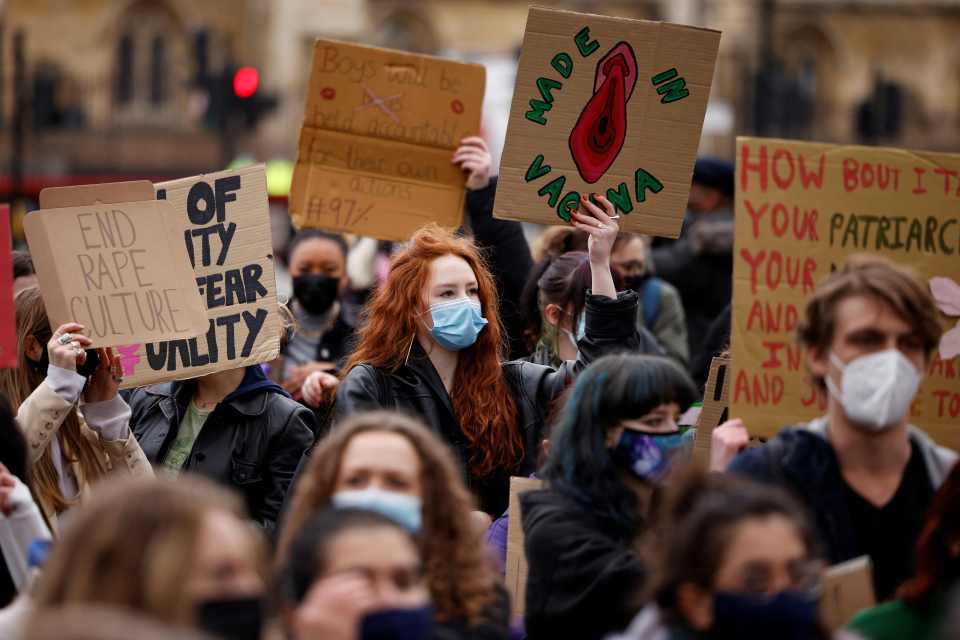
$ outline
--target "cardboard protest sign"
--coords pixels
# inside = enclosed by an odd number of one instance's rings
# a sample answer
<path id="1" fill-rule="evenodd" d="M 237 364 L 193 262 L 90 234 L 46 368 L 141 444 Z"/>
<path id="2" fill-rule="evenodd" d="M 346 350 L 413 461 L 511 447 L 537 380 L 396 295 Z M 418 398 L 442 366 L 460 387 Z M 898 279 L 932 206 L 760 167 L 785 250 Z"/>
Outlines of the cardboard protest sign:
<path id="1" fill-rule="evenodd" d="M 872 565 L 869 556 L 863 556 L 835 565 L 827 569 L 822 584 L 823 591 L 820 600 L 820 617 L 826 627 L 832 631 L 842 628 L 859 612 L 875 605 L 876 600 L 873 588 Z"/>
<path id="2" fill-rule="evenodd" d="M 89 188 L 63 188 L 41 197 L 41 203 L 73 204 L 78 205 L 38 210 L 25 217 L 24 229 L 30 248 L 47 314 L 53 329 L 70 321 L 83 325 L 94 347 L 105 347 L 133 341 L 155 340 L 164 337 L 190 338 L 203 333 L 206 326 L 205 314 L 179 234 L 174 231 L 175 212 L 169 205 L 151 200 L 123 201 L 123 197 L 148 194 L 122 184 L 110 194 L 111 184 Z"/>
<path id="3" fill-rule="evenodd" d="M 507 552 L 506 583 L 512 602 L 512 610 L 515 615 L 523 616 L 525 608 L 525 595 L 528 571 L 524 547 L 524 536 L 519 499 L 520 493 L 537 490 L 543 488 L 543 481 L 538 479 L 518 477 L 511 477 L 508 511 L 509 515 Z"/>
<path id="4" fill-rule="evenodd" d="M 711 445 L 711 439 L 714 429 L 727 420 L 728 410 L 729 380 L 728 374 L 730 359 L 726 357 L 713 357 L 703 397 L 703 407 L 699 417 L 694 445 L 694 460 L 698 466 L 705 469 L 709 468 Z"/>
<path id="5" fill-rule="evenodd" d="M 793 338 L 807 298 L 822 279 L 854 253 L 873 252 L 910 267 L 931 287 L 942 312 L 944 330 L 955 327 L 960 309 L 958 284 L 957 257 L 960 253 L 960 155 L 905 151 L 899 149 L 819 144 L 770 139 L 738 138 L 734 287 L 732 341 L 731 415 L 743 418 L 752 435 L 771 436 L 784 426 L 824 414 L 825 396 L 819 393 L 807 374 L 804 354 Z M 960 431 L 955 427 L 960 413 L 960 346 L 950 342 L 960 331 L 953 328 L 941 344 L 911 409 L 911 421 L 929 432 L 940 444 L 960 448 Z"/>
<path id="6" fill-rule="evenodd" d="M 720 40 L 718 31 L 664 23 L 615 18 L 530 7 L 500 170 L 494 213 L 495 217 L 547 224 L 569 221 L 581 194 L 604 194 L 624 217 L 620 221 L 622 230 L 674 237 L 679 236 Z"/>
<path id="7" fill-rule="evenodd" d="M 205 306 L 203 327 L 196 337 L 123 343 L 117 347 L 124 369 L 123 387 L 134 387 L 174 379 L 183 379 L 270 361 L 278 355 L 282 324 L 278 310 L 264 166 L 257 165 L 241 169 L 185 178 L 156 185 L 156 198 L 175 212 L 172 226 L 183 250 L 182 262 L 190 272 L 195 292 L 199 289 L 201 306 Z"/>
<path id="8" fill-rule="evenodd" d="M 419 227 L 432 221 L 448 227 L 459 226 L 463 214 L 465 176 L 450 160 L 463 137 L 479 134 L 485 83 L 485 67 L 427 56 L 320 39 L 315 44 L 307 101 L 289 203 L 291 216 L 296 227 L 315 227 L 394 240 L 405 240 Z"/>
<path id="9" fill-rule="evenodd" d="M 14 368 L 18 366 L 17 357 L 17 342 L 13 288 L 12 243 L 9 205 L 3 203 L 0 207 L 0 368 Z"/>

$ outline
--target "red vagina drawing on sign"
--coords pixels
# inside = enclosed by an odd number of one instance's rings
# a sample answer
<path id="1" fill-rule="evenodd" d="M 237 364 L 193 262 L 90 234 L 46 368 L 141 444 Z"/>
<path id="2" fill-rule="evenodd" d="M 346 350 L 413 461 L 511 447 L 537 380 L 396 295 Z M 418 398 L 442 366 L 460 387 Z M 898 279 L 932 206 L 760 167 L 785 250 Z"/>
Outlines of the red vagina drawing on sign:
<path id="1" fill-rule="evenodd" d="M 633 93 L 637 78 L 637 63 L 633 49 L 626 41 L 617 44 L 598 62 L 595 73 L 594 94 L 583 109 L 569 137 L 569 148 L 580 175 L 588 183 L 593 184 L 603 176 L 617 158 L 624 144 L 626 133 L 626 106 Z"/>

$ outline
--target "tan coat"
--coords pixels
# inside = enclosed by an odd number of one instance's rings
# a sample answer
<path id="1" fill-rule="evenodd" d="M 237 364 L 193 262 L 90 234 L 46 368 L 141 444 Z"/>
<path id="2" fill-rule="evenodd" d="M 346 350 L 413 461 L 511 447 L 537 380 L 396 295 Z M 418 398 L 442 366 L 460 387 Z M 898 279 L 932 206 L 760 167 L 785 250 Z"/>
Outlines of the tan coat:
<path id="1" fill-rule="evenodd" d="M 47 449 L 70 411 L 77 411 L 74 406 L 59 396 L 45 381 L 19 406 L 16 419 L 26 437 L 32 463 L 36 463 Z M 104 440 L 80 418 L 80 427 L 83 434 L 94 446 L 101 450 L 108 470 L 112 472 L 125 472 L 135 476 L 153 476 L 153 470 L 132 432 L 125 440 Z M 81 503 L 89 496 L 90 484 L 78 462 L 69 462 L 69 468 L 76 481 Z M 38 502 L 48 521 L 53 535 L 57 535 L 57 518 L 53 507 L 38 495 Z M 71 452 L 64 450 L 64 457 L 69 458 Z"/>

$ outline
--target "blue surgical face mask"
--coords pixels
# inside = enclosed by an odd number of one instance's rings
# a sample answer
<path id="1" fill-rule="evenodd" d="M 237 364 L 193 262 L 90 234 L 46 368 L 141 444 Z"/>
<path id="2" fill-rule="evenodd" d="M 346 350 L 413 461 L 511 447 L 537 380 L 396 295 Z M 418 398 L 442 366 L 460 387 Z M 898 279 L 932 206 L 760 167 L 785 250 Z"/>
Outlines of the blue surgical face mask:
<path id="1" fill-rule="evenodd" d="M 430 306 L 429 310 L 432 318 L 433 326 L 431 330 L 431 334 L 441 347 L 451 351 L 459 351 L 474 344 L 480 332 L 489 322 L 482 316 L 480 304 L 468 298 L 463 298 L 454 301 L 439 303 Z"/>
<path id="2" fill-rule="evenodd" d="M 818 628 L 818 601 L 810 592 L 787 590 L 773 596 L 750 595 L 728 592 L 719 592 L 714 595 L 713 608 L 713 622 L 710 637 L 719 639 L 756 640 L 806 640 L 819 637 Z"/>
<path id="3" fill-rule="evenodd" d="M 361 621 L 359 640 L 426 640 L 431 637 L 433 630 L 433 611 L 429 606 L 420 608 L 388 610 L 371 613 L 365 616 Z"/>
<path id="4" fill-rule="evenodd" d="M 617 443 L 611 451 L 614 460 L 639 479 L 656 484 L 660 483 L 668 473 L 676 456 L 688 451 L 692 444 L 691 429 L 682 429 L 675 432 L 659 434 L 641 432 L 630 429 L 624 429 Z"/>
<path id="5" fill-rule="evenodd" d="M 414 534 L 419 532 L 422 519 L 422 502 L 420 498 L 406 494 L 374 488 L 369 488 L 361 490 L 348 490 L 335 493 L 331 499 L 335 507 L 346 508 L 357 508 L 379 513 L 393 520 Z"/>
<path id="6" fill-rule="evenodd" d="M 585 312 L 579 316 L 576 325 L 576 330 L 575 334 L 569 330 L 561 328 L 561 332 L 569 339 L 575 349 L 579 349 L 579 343 L 585 336 Z"/>

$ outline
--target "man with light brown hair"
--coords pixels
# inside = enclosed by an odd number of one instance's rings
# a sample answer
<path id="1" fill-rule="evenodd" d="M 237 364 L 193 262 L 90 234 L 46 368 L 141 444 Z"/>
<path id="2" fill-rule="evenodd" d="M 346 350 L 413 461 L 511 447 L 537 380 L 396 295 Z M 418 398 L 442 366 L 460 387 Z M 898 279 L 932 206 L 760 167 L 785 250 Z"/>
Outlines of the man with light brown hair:
<path id="1" fill-rule="evenodd" d="M 942 331 L 935 303 L 926 287 L 911 271 L 877 256 L 852 256 L 846 265 L 822 282 L 808 302 L 798 332 L 810 374 L 827 398 L 827 414 L 808 423 L 785 429 L 764 446 L 740 453 L 728 470 L 789 488 L 806 503 L 815 519 L 831 564 L 868 554 L 872 561 L 876 597 L 886 599 L 912 572 L 912 552 L 934 494 L 958 458 L 954 452 L 939 446 L 928 436 L 909 423 L 910 406 L 926 372 Z"/>

